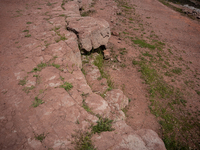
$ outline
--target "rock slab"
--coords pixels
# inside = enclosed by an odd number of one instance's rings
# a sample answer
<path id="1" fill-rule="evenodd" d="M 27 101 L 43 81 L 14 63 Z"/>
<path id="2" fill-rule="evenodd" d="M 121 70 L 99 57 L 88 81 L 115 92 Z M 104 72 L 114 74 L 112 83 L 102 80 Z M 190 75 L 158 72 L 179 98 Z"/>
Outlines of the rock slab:
<path id="1" fill-rule="evenodd" d="M 96 49 L 103 45 L 106 46 L 111 35 L 110 30 L 110 28 L 108 22 L 103 19 L 98 19 L 90 17 L 71 17 L 66 19 L 67 25 L 67 29 L 74 32 L 77 36 L 79 40 L 80 48 L 85 50 L 89 52 L 90 51 L 93 49 Z"/>

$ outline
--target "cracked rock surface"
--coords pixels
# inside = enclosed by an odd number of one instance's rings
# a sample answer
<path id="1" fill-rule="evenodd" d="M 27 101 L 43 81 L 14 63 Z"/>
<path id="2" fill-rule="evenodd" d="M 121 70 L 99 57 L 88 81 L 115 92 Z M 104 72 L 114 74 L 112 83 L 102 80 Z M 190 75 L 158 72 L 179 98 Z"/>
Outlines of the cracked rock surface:
<path id="1" fill-rule="evenodd" d="M 88 130 L 91 124 L 95 124 L 98 119 L 95 115 L 88 112 L 82 107 L 84 100 L 94 113 L 110 118 L 114 120 L 113 126 L 115 130 L 111 132 L 104 132 L 100 134 L 95 134 L 92 139 L 95 146 L 98 150 L 113 149 L 154 149 L 165 150 L 165 145 L 154 131 L 146 129 L 135 131 L 124 122 L 125 116 L 121 110 L 128 104 L 128 98 L 119 90 L 109 91 L 105 99 L 93 92 L 81 70 L 82 66 L 81 55 L 77 44 L 80 43 L 82 48 L 89 51 L 93 48 L 97 48 L 102 45 L 106 45 L 110 36 L 109 24 L 106 21 L 89 17 L 80 17 L 79 7 L 81 6 L 80 1 L 70 1 L 65 3 L 63 7 L 63 1 L 52 1 L 47 3 L 46 1 L 26 1 L 26 3 L 17 0 L 13 2 L 9 1 L 0 1 L 1 13 L 1 23 L 0 42 L 1 53 L 0 58 L 0 85 L 0 128 L 0 149 L 4 150 L 25 149 L 30 150 L 57 149 L 74 149 L 72 134 L 77 130 Z M 77 32 L 78 39 L 74 32 L 66 30 L 66 26 L 65 18 L 67 15 L 67 27 Z M 41 141 L 37 139 L 38 135 L 46 135 Z M 87 95 L 85 99 L 83 95 Z"/>
<path id="2" fill-rule="evenodd" d="M 77 34 L 81 48 L 87 51 L 91 51 L 92 49 L 96 49 L 101 46 L 103 45 L 106 46 L 111 35 L 109 26 L 108 22 L 102 19 L 97 19 L 90 17 L 71 17 L 66 19 L 67 25 L 67 29 L 72 31 Z"/>

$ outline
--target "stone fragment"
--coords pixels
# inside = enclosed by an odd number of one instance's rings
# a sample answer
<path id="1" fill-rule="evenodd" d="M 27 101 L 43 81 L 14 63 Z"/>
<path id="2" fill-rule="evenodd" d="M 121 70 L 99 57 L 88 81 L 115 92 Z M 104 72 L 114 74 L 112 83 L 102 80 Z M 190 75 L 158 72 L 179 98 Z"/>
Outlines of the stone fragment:
<path id="1" fill-rule="evenodd" d="M 163 142 L 159 137 L 157 133 L 152 130 L 148 129 L 139 129 L 141 130 L 137 130 L 136 133 L 137 134 L 140 136 L 145 143 L 145 144 L 148 149 L 159 150 L 165 150 L 165 146 Z"/>
<path id="2" fill-rule="evenodd" d="M 96 66 L 90 62 L 90 63 L 84 65 L 84 67 L 86 74 L 86 78 L 87 82 L 90 86 L 93 92 L 102 94 L 103 93 L 105 92 L 108 87 L 107 82 L 107 80 L 106 79 L 101 77 L 101 74 L 97 66 Z"/>
<path id="3" fill-rule="evenodd" d="M 122 91 L 118 89 L 113 89 L 113 90 L 106 92 L 106 95 L 105 100 L 110 104 L 118 104 L 119 106 L 120 107 L 116 109 L 120 110 L 124 108 L 128 105 L 128 98 L 124 95 Z"/>
<path id="4" fill-rule="evenodd" d="M 103 19 L 98 19 L 90 17 L 69 17 L 71 18 L 66 18 L 67 25 L 67 29 L 74 32 L 77 36 L 79 41 L 80 47 L 80 48 L 85 50 L 89 52 L 90 51 L 93 49 L 95 49 L 103 45 L 106 46 L 111 35 L 110 30 L 110 28 L 108 22 Z"/>
<path id="5" fill-rule="evenodd" d="M 100 96 L 96 94 L 93 93 L 89 95 L 85 101 L 88 106 L 92 111 L 93 113 L 98 114 L 105 117 L 108 117 L 110 112 L 110 107 L 109 107 L 107 102 Z"/>
<path id="6" fill-rule="evenodd" d="M 116 58 L 118 62 L 122 62 L 121 61 L 120 55 Z"/>
<path id="7" fill-rule="evenodd" d="M 119 33 L 115 31 L 112 31 L 112 35 L 115 36 L 119 36 Z"/>
<path id="8" fill-rule="evenodd" d="M 42 149 L 42 145 L 40 141 L 38 140 L 33 139 L 29 138 L 28 140 L 28 144 L 32 147 L 30 148 L 37 149 Z"/>
<path id="9" fill-rule="evenodd" d="M 104 55 L 104 59 L 106 59 L 106 60 L 110 59 L 111 55 L 110 57 L 110 49 L 107 49 L 103 51 Z"/>

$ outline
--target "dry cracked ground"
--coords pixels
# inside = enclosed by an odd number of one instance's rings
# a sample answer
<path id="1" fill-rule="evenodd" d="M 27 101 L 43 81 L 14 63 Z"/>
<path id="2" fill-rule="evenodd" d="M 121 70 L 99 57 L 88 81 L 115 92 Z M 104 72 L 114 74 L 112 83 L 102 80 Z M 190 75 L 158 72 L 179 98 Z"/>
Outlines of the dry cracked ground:
<path id="1" fill-rule="evenodd" d="M 99 1 L 85 0 L 72 1 L 62 0 L 18 0 L 14 1 L 8 0 L 0 0 L 0 7 L 0 99 L 0 149 L 4 150 L 25 149 L 34 149 L 38 150 L 47 149 L 73 149 L 88 150 L 96 149 L 103 150 L 107 149 L 152 150 L 200 149 L 200 81 L 200 24 L 198 20 L 192 20 L 185 15 L 168 8 L 170 4 L 166 2 L 162 3 L 156 0 L 115 0 L 103 0 Z"/>

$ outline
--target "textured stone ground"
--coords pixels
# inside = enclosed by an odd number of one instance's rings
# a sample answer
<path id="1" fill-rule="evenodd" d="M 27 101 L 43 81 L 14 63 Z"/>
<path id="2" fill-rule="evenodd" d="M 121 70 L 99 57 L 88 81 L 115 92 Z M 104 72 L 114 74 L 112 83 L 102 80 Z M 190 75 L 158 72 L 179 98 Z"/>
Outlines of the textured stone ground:
<path id="1" fill-rule="evenodd" d="M 0 146 L 1 150 L 12 149 L 38 149 L 73 149 L 72 138 L 72 134 L 77 130 L 86 130 L 92 123 L 96 123 L 98 118 L 93 114 L 101 114 L 101 116 L 108 117 L 114 120 L 113 126 L 115 131 L 103 133 L 99 135 L 94 135 L 92 139 L 97 149 L 165 149 L 163 142 L 154 131 L 144 129 L 135 131 L 124 122 L 125 116 L 121 110 L 128 104 L 128 99 L 121 90 L 116 90 L 110 91 L 105 99 L 93 92 L 87 83 L 85 77 L 81 71 L 82 66 L 81 55 L 78 45 L 78 41 L 91 42 L 90 48 L 96 48 L 96 45 L 103 45 L 100 43 L 95 43 L 95 38 L 101 35 L 103 44 L 107 44 L 104 38 L 109 38 L 110 34 L 106 20 L 105 23 L 106 32 L 100 30 L 99 25 L 91 23 L 90 29 L 94 26 L 98 27 L 93 30 L 80 30 L 82 32 L 81 38 L 75 34 L 77 31 L 66 30 L 66 26 L 69 22 L 66 23 L 65 16 L 70 17 L 79 21 L 80 17 L 79 7 L 83 4 L 75 1 L 70 1 L 62 6 L 62 0 L 58 1 L 0 1 L 0 26 L 1 30 L 0 35 L 1 36 L 0 43 L 0 70 L 1 74 L 0 83 L 0 100 L 0 125 L 1 129 Z M 94 113 L 89 113 L 82 107 L 84 98 L 86 103 Z M 39 135 L 45 135 L 45 139 L 41 142 L 35 138 Z M 71 88 L 60 88 L 66 81 Z M 99 73 L 97 69 L 90 77 L 98 77 Z M 89 19 L 90 22 L 96 19 Z M 84 23 L 79 25 L 84 26 Z"/>

